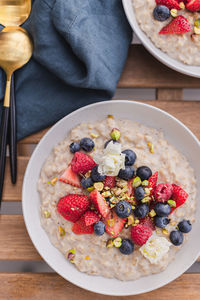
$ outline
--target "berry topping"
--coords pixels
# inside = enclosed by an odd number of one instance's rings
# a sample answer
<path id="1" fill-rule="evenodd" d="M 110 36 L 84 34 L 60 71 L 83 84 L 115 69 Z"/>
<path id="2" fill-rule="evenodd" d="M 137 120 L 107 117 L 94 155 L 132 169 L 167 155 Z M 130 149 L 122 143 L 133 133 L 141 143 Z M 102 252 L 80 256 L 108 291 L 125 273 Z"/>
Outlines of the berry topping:
<path id="1" fill-rule="evenodd" d="M 176 203 L 176 207 L 172 207 L 171 213 L 178 207 L 179 207 L 184 204 L 188 197 L 188 195 L 186 191 L 185 191 L 180 187 L 174 184 L 172 185 L 173 187 L 173 191 L 172 198 Z"/>
<path id="2" fill-rule="evenodd" d="M 162 203 L 158 202 L 155 206 L 154 209 L 156 213 L 159 217 L 165 217 L 169 215 L 171 211 L 171 209 L 170 205 L 166 203 Z"/>
<path id="3" fill-rule="evenodd" d="M 125 255 L 131 255 L 129 254 L 133 253 L 134 249 L 134 245 L 132 241 L 128 239 L 122 239 L 122 244 L 119 248 L 120 252 Z"/>
<path id="4" fill-rule="evenodd" d="M 89 210 L 84 214 L 85 222 L 86 226 L 88 226 L 92 225 L 100 220 L 100 217 L 93 211 Z"/>
<path id="5" fill-rule="evenodd" d="M 95 207 L 100 214 L 105 218 L 106 218 L 110 211 L 108 204 L 103 196 L 95 189 L 95 190 L 90 193 L 90 198 Z"/>
<path id="6" fill-rule="evenodd" d="M 200 11 L 200 1 L 198 0 L 189 0 L 187 4 L 186 3 L 186 8 L 191 11 L 193 12 Z"/>
<path id="7" fill-rule="evenodd" d="M 153 13 L 154 18 L 157 20 L 162 22 L 166 20 L 170 17 L 170 9 L 167 7 L 163 5 L 159 5 L 155 7 Z"/>
<path id="8" fill-rule="evenodd" d="M 145 191 L 143 187 L 141 186 L 140 186 L 136 188 L 134 193 L 135 199 L 139 201 L 143 199 L 145 195 Z"/>
<path id="9" fill-rule="evenodd" d="M 93 225 L 87 226 L 85 222 L 85 219 L 84 214 L 80 219 L 73 224 L 72 231 L 76 234 L 93 234 L 94 230 Z"/>
<path id="10" fill-rule="evenodd" d="M 146 217 L 141 219 L 140 220 L 140 224 L 143 224 L 153 230 L 155 230 L 155 225 L 152 218 L 148 217 Z"/>
<path id="11" fill-rule="evenodd" d="M 135 153 L 136 152 L 131 151 L 133 150 L 128 149 L 121 152 L 124 154 L 125 154 L 125 165 L 128 166 L 132 166 L 135 162 L 137 157 Z"/>
<path id="12" fill-rule="evenodd" d="M 111 141 L 115 144 L 115 143 L 119 143 L 120 142 L 112 139 L 109 140 L 105 142 L 107 143 L 104 144 L 104 148 L 106 148 Z"/>
<path id="13" fill-rule="evenodd" d="M 105 176 L 101 175 L 98 171 L 98 166 L 94 166 L 96 167 L 93 167 L 91 174 L 91 177 L 94 182 L 101 182 L 105 180 Z"/>
<path id="14" fill-rule="evenodd" d="M 122 201 L 118 202 L 115 208 L 115 211 L 118 216 L 118 217 L 122 218 L 126 218 L 131 214 L 132 208 L 130 203 L 126 201 Z"/>
<path id="15" fill-rule="evenodd" d="M 81 147 L 80 148 L 80 143 L 76 142 L 74 142 L 70 144 L 70 152 L 73 153 L 80 151 Z"/>
<path id="16" fill-rule="evenodd" d="M 71 162 L 71 167 L 73 172 L 78 173 L 84 174 L 86 173 L 93 168 L 96 164 L 92 158 L 92 157 L 81 152 L 76 152 Z"/>
<path id="17" fill-rule="evenodd" d="M 139 224 L 137 225 L 132 227 L 131 230 L 131 237 L 134 243 L 141 246 L 144 245 L 152 234 L 153 233 L 151 229 L 152 228 L 150 228 L 143 224 Z"/>
<path id="18" fill-rule="evenodd" d="M 171 11 L 171 9 L 175 9 L 180 10 L 180 6 L 178 2 L 176 1 L 178 0 L 156 0 L 156 2 L 158 5 L 162 5 L 168 7 Z"/>
<path id="19" fill-rule="evenodd" d="M 123 228 L 125 223 L 126 219 L 119 218 L 115 212 L 113 211 L 111 211 L 109 215 L 108 215 L 104 221 L 105 227 L 107 233 L 114 238 L 115 237 L 117 237 Z"/>
<path id="20" fill-rule="evenodd" d="M 183 233 L 180 231 L 173 231 L 170 233 L 170 237 L 169 237 L 171 242 L 172 242 L 173 245 L 178 246 L 182 244 L 183 242 L 184 236 L 183 238 Z"/>
<path id="21" fill-rule="evenodd" d="M 88 152 L 92 151 L 95 145 L 92 139 L 86 137 L 86 138 L 81 139 L 80 144 L 81 148 L 85 151 Z"/>
<path id="22" fill-rule="evenodd" d="M 59 181 L 72 185 L 72 186 L 81 187 L 79 175 L 73 172 L 71 168 L 71 166 L 69 166 L 61 176 L 59 179 Z"/>
<path id="23" fill-rule="evenodd" d="M 134 211 L 134 215 L 138 218 L 145 218 L 145 217 L 149 212 L 149 208 L 147 204 L 142 204 L 138 205 Z"/>
<path id="24" fill-rule="evenodd" d="M 165 183 L 162 183 L 158 184 L 154 192 L 154 196 L 157 202 L 164 202 L 168 201 L 171 197 L 173 192 L 173 186 L 171 184 Z"/>
<path id="25" fill-rule="evenodd" d="M 115 187 L 115 176 L 106 176 L 104 183 L 104 186 L 107 187 L 111 188 Z"/>
<path id="26" fill-rule="evenodd" d="M 189 233 L 192 229 L 192 225 L 189 220 L 184 220 L 180 222 L 179 221 L 178 227 L 181 232 L 185 233 Z"/>
<path id="27" fill-rule="evenodd" d="M 85 189 L 89 188 L 89 187 L 93 186 L 93 179 L 92 181 L 91 177 L 85 178 L 84 176 L 81 180 L 81 186 Z"/>
<path id="28" fill-rule="evenodd" d="M 147 180 L 152 176 L 152 172 L 150 168 L 146 166 L 142 166 L 138 168 L 136 172 L 136 174 L 142 181 Z"/>
<path id="29" fill-rule="evenodd" d="M 162 217 L 156 216 L 154 219 L 155 223 L 155 227 L 156 226 L 160 228 L 165 228 L 169 223 L 170 222 L 168 218 L 166 217 Z"/>
<path id="30" fill-rule="evenodd" d="M 100 236 L 104 234 L 105 230 L 105 224 L 101 221 L 100 221 L 94 224 L 94 231 L 96 235 Z"/>
<path id="31" fill-rule="evenodd" d="M 152 189 L 150 194 L 153 195 L 154 193 L 155 188 L 156 188 L 158 176 L 158 171 L 156 172 L 148 179 L 149 183 L 148 188 L 151 188 Z"/>
<path id="32" fill-rule="evenodd" d="M 131 166 L 125 166 L 125 169 L 120 169 L 118 176 L 120 178 L 125 180 L 129 180 L 129 179 L 133 178 L 135 171 L 133 167 Z"/>
<path id="33" fill-rule="evenodd" d="M 60 199 L 58 203 L 57 204 L 57 211 L 67 220 L 72 222 L 76 222 L 85 212 L 89 208 L 90 204 L 90 203 L 87 196 L 83 195 L 72 194 L 68 194 L 68 195 Z"/>
<path id="34" fill-rule="evenodd" d="M 189 22 L 188 21 L 185 17 L 180 15 L 181 16 L 178 16 L 171 21 L 172 22 L 168 24 L 164 27 L 163 27 L 159 33 L 160 34 L 179 34 L 189 32 L 192 30 L 192 27 L 191 27 Z"/>

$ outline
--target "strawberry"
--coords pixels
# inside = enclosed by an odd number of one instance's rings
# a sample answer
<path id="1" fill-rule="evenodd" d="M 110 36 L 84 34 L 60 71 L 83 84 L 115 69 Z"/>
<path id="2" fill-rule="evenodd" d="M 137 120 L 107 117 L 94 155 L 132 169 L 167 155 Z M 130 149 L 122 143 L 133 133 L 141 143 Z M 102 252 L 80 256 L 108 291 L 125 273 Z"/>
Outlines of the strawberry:
<path id="1" fill-rule="evenodd" d="M 106 218 L 110 211 L 109 207 L 104 197 L 95 189 L 96 190 L 93 190 L 90 194 L 90 198 L 95 207 L 100 214 L 105 218 Z"/>
<path id="2" fill-rule="evenodd" d="M 100 217 L 93 211 L 89 210 L 84 214 L 85 222 L 86 226 L 88 226 L 92 225 L 100 220 Z"/>
<path id="3" fill-rule="evenodd" d="M 200 11 L 200 0 L 191 0 L 186 4 L 186 8 L 191 11 L 193 12 Z"/>
<path id="4" fill-rule="evenodd" d="M 172 20 L 171 23 L 168 24 L 164 27 L 163 27 L 159 33 L 160 34 L 179 34 L 183 33 L 190 32 L 192 29 L 187 19 L 184 17 L 180 15 Z"/>
<path id="5" fill-rule="evenodd" d="M 165 183 L 161 183 L 159 184 L 158 184 L 154 192 L 154 196 L 156 201 L 159 202 L 164 202 L 168 201 L 171 197 L 173 192 L 173 186 L 171 184 Z"/>
<path id="6" fill-rule="evenodd" d="M 152 230 L 154 231 L 155 230 L 155 226 L 152 218 L 148 217 L 146 217 L 141 219 L 140 220 L 140 224 L 142 224 L 146 226 Z"/>
<path id="7" fill-rule="evenodd" d="M 83 215 L 82 217 L 73 224 L 72 231 L 76 234 L 92 234 L 94 231 L 93 225 L 91 225 L 87 226 L 85 222 L 85 216 Z"/>
<path id="8" fill-rule="evenodd" d="M 104 186 L 111 188 L 115 187 L 115 176 L 106 176 L 104 183 Z"/>
<path id="9" fill-rule="evenodd" d="M 130 179 L 128 182 L 128 196 L 132 196 L 133 194 L 133 189 L 132 182 L 133 184 L 133 179 Z"/>
<path id="10" fill-rule="evenodd" d="M 152 189 L 150 195 L 151 196 L 152 196 L 156 187 L 158 176 L 158 171 L 156 172 L 148 179 L 149 183 L 148 189 L 149 188 L 151 188 Z"/>
<path id="11" fill-rule="evenodd" d="M 173 200 L 176 202 L 176 207 L 172 207 L 171 212 L 171 213 L 178 207 L 179 207 L 184 204 L 188 197 L 188 195 L 186 191 L 185 191 L 180 187 L 178 185 L 172 184 L 173 188 L 172 199 Z"/>
<path id="12" fill-rule="evenodd" d="M 146 226 L 145 224 L 137 224 L 137 225 L 132 227 L 131 230 L 131 237 L 134 243 L 141 246 L 144 245 L 152 234 L 153 233 L 151 228 Z"/>
<path id="13" fill-rule="evenodd" d="M 126 219 L 119 218 L 115 212 L 113 211 L 111 211 L 104 221 L 105 227 L 106 232 L 111 236 L 114 238 L 119 235 L 119 234 L 124 226 Z"/>
<path id="14" fill-rule="evenodd" d="M 57 204 L 57 210 L 62 217 L 63 217 L 67 220 L 72 222 L 76 222 L 85 212 L 89 208 L 90 204 L 90 202 L 87 196 L 83 195 L 72 194 L 68 194 L 68 195 L 60 199 L 58 203 Z"/>
<path id="15" fill-rule="evenodd" d="M 73 172 L 75 173 L 79 173 L 84 174 L 86 173 L 93 168 L 96 164 L 92 158 L 88 155 L 84 153 L 80 152 L 76 152 L 71 162 L 71 167 Z"/>
<path id="16" fill-rule="evenodd" d="M 180 6 L 178 2 L 175 0 L 156 0 L 157 5 L 163 5 L 167 7 L 171 10 L 171 9 L 175 9 L 180 10 Z"/>
<path id="17" fill-rule="evenodd" d="M 79 175 L 73 172 L 70 166 L 64 171 L 64 172 L 59 179 L 59 181 L 69 184 L 73 186 L 79 187 L 79 188 L 81 187 L 80 182 L 80 180 Z"/>

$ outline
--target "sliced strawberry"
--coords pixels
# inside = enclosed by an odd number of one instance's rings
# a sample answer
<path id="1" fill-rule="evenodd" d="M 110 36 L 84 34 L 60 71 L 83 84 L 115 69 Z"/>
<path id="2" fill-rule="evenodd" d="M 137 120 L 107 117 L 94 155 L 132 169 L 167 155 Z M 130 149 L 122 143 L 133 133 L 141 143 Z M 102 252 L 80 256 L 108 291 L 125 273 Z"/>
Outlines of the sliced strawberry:
<path id="1" fill-rule="evenodd" d="M 168 24 L 164 27 L 163 27 L 159 33 L 160 34 L 179 34 L 189 32 L 192 30 L 192 26 L 191 28 L 190 24 L 186 18 L 182 16 L 177 16 L 179 17 L 174 18 L 171 23 Z"/>
<path id="2" fill-rule="evenodd" d="M 111 188 L 115 187 L 115 176 L 106 176 L 104 183 L 104 186 Z"/>
<path id="3" fill-rule="evenodd" d="M 105 227 L 106 232 L 111 236 L 114 238 L 114 237 L 118 236 L 121 231 L 123 228 L 126 221 L 126 219 L 122 219 L 118 217 L 116 213 L 112 210 L 107 217 L 106 217 L 104 221 Z"/>
<path id="4" fill-rule="evenodd" d="M 189 1 L 186 5 L 186 8 L 191 11 L 194 12 L 200 11 L 200 0 L 193 0 Z"/>
<path id="5" fill-rule="evenodd" d="M 84 214 L 85 222 L 86 226 L 88 226 L 92 225 L 100 220 L 100 217 L 93 211 L 89 210 Z"/>
<path id="6" fill-rule="evenodd" d="M 92 158 L 92 157 L 84 153 L 80 152 L 76 152 L 71 162 L 71 167 L 73 172 L 78 173 L 84 174 L 91 170 L 96 164 Z"/>
<path id="7" fill-rule="evenodd" d="M 85 218 L 83 215 L 80 219 L 73 224 L 72 231 L 76 234 L 80 234 L 78 235 L 85 234 L 92 234 L 94 231 L 93 225 L 91 225 L 87 226 L 85 222 Z"/>
<path id="8" fill-rule="evenodd" d="M 172 184 L 173 188 L 173 193 L 171 198 L 176 202 L 176 207 L 172 207 L 171 212 L 171 213 L 178 207 L 182 206 L 186 201 L 188 197 L 188 195 L 186 191 L 185 191 L 180 187 L 178 185 Z"/>
<path id="9" fill-rule="evenodd" d="M 90 194 L 90 198 L 95 207 L 100 214 L 105 218 L 106 218 L 110 211 L 108 204 L 103 196 L 95 189 L 96 190 L 93 190 Z"/>
<path id="10" fill-rule="evenodd" d="M 68 194 L 68 195 L 60 199 L 58 203 L 57 204 L 57 211 L 67 220 L 72 222 L 76 222 L 88 209 L 90 205 L 90 202 L 87 196 L 83 195 L 72 194 Z"/>
<path id="11" fill-rule="evenodd" d="M 159 5 L 163 5 L 167 7 L 171 10 L 171 9 L 175 9 L 180 10 L 180 6 L 178 2 L 175 0 L 156 0 L 156 3 Z"/>
<path id="12" fill-rule="evenodd" d="M 140 224 L 143 224 L 149 228 L 154 231 L 155 229 L 155 225 L 153 219 L 149 217 L 145 217 L 145 218 L 140 219 Z"/>
<path id="13" fill-rule="evenodd" d="M 132 227 L 131 230 L 131 237 L 134 243 L 141 246 L 144 245 L 152 234 L 153 233 L 151 228 L 146 226 L 147 225 L 141 224 L 137 224 L 137 225 Z"/>
<path id="14" fill-rule="evenodd" d="M 158 176 L 158 171 L 156 172 L 148 179 L 149 183 L 148 189 L 149 188 L 151 188 L 151 192 L 150 195 L 151 197 L 154 193 L 155 188 L 156 188 Z"/>
<path id="15" fill-rule="evenodd" d="M 130 179 L 128 182 L 128 195 L 129 197 L 133 195 L 134 190 L 132 185 L 133 181 L 133 179 Z"/>
<path id="16" fill-rule="evenodd" d="M 71 166 L 69 166 L 64 172 L 59 179 L 59 181 L 69 184 L 73 186 L 79 187 L 80 189 L 81 185 L 80 182 L 80 178 L 78 174 L 74 173 L 71 168 Z"/>

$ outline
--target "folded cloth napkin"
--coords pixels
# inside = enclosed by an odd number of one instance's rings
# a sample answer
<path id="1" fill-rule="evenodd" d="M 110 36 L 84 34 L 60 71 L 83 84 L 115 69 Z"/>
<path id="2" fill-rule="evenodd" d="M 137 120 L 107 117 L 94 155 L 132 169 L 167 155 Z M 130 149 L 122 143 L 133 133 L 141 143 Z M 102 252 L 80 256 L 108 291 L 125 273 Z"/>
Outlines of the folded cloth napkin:
<path id="1" fill-rule="evenodd" d="M 107 100 L 112 97 L 121 74 L 127 56 L 128 48 L 132 38 L 132 33 L 125 16 L 122 5 L 121 0 L 34 0 L 31 14 L 24 26 L 32 36 L 34 44 L 34 52 L 33 57 L 29 63 L 20 70 L 15 73 L 17 110 L 18 140 L 41 129 L 48 127 L 70 112 L 78 108 L 94 102 Z M 3 98 L 4 90 L 2 82 L 5 80 L 3 72 L 0 72 L 0 98 Z"/>

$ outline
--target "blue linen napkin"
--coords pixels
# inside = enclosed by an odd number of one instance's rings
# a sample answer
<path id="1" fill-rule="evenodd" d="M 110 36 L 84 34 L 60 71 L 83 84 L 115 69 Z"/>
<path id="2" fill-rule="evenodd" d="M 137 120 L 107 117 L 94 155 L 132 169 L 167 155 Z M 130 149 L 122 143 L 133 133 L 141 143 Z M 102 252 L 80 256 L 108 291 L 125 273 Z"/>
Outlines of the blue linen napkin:
<path id="1" fill-rule="evenodd" d="M 29 63 L 20 70 L 15 73 L 17 110 L 18 140 L 28 135 L 51 125 L 70 112 L 76 109 L 91 103 L 110 99 L 113 95 L 127 56 L 128 48 L 132 38 L 132 33 L 124 13 L 121 0 L 34 0 L 31 14 L 24 26 L 32 36 L 34 43 L 34 52 L 33 57 Z M 0 98 L 3 98 L 4 90 L 2 84 L 4 76 L 0 71 Z"/>

